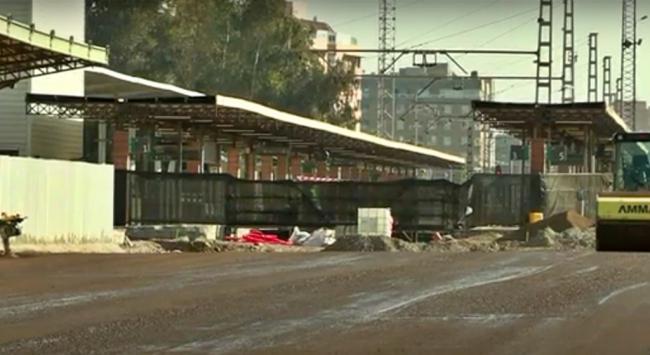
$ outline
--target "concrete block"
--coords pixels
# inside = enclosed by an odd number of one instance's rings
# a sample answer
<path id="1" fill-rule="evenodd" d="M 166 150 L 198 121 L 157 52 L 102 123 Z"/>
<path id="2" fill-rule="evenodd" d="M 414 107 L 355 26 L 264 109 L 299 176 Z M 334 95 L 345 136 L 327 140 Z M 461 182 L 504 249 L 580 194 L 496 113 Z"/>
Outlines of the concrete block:
<path id="1" fill-rule="evenodd" d="M 360 208 L 358 211 L 358 234 L 362 236 L 375 236 L 390 237 L 392 234 L 392 218 L 390 208 Z"/>

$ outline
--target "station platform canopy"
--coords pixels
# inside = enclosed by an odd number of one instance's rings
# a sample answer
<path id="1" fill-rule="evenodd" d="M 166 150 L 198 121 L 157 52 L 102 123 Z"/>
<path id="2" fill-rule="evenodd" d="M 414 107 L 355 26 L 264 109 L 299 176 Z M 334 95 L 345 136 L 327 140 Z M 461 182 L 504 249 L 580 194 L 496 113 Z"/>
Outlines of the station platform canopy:
<path id="1" fill-rule="evenodd" d="M 334 158 L 358 162 L 365 162 L 403 167 L 439 167 L 446 168 L 464 166 L 465 158 L 422 147 L 389 140 L 274 109 L 248 100 L 220 95 L 208 95 L 170 85 L 130 76 L 102 68 L 87 68 L 86 73 L 86 97 L 28 94 L 27 99 L 27 113 L 60 117 L 82 117 L 89 120 L 106 120 L 118 125 L 133 127 L 153 125 L 161 129 L 173 129 L 180 127 L 187 131 L 215 136 L 217 144 L 233 144 L 244 141 L 256 143 L 268 148 L 278 148 L 295 152 L 327 152 Z"/>
<path id="2" fill-rule="evenodd" d="M 17 82 L 22 79 L 76 69 L 94 65 L 108 65 L 108 51 L 104 48 L 85 43 L 75 41 L 73 37 L 67 38 L 57 37 L 54 31 L 44 32 L 36 29 L 34 25 L 29 25 L 14 21 L 11 17 L 0 16 L 0 88 L 11 87 Z"/>
<path id="3" fill-rule="evenodd" d="M 630 131 L 629 127 L 617 113 L 604 102 L 561 104 L 507 103 L 498 102 L 474 101 L 472 105 L 476 121 L 486 124 L 493 128 L 500 129 L 518 134 L 523 131 L 532 129 L 537 126 L 551 127 L 581 141 L 586 126 L 593 131 L 599 139 L 610 139 L 617 133 Z"/>

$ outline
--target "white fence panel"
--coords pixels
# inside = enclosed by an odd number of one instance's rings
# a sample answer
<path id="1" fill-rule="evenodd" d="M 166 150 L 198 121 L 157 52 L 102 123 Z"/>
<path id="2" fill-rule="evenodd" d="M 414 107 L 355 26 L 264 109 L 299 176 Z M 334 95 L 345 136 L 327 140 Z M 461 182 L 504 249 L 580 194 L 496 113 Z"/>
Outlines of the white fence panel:
<path id="1" fill-rule="evenodd" d="M 23 224 L 23 235 L 14 240 L 15 244 L 30 243 L 98 243 L 111 242 L 113 230 L 113 207 L 114 171 L 112 165 L 101 165 L 77 162 L 0 156 L 0 212 L 17 213 L 29 217 Z"/>

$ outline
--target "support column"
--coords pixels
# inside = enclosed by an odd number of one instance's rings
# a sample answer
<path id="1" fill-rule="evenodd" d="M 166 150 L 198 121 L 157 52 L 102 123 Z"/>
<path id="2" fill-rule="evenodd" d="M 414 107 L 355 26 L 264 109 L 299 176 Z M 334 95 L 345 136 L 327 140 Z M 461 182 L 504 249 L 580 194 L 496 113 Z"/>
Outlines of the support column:
<path id="1" fill-rule="evenodd" d="M 245 157 L 246 165 L 246 179 L 253 180 L 257 179 L 256 178 L 256 163 L 257 157 L 254 151 L 253 147 L 250 147 L 247 152 Z"/>
<path id="2" fill-rule="evenodd" d="M 544 149 L 545 139 L 540 137 L 540 134 L 542 131 L 541 127 L 534 127 L 533 132 L 533 137 L 531 140 L 531 152 L 530 156 L 531 160 L 531 173 L 535 174 L 536 173 L 543 174 L 545 171 L 545 153 Z"/>
<path id="3" fill-rule="evenodd" d="M 115 129 L 113 133 L 112 156 L 112 161 L 114 166 L 116 170 L 127 170 L 127 165 L 129 150 L 129 135 L 127 131 Z"/>
<path id="4" fill-rule="evenodd" d="M 341 177 L 339 177 L 343 180 L 352 180 L 352 168 L 348 166 L 342 166 L 341 169 Z"/>
<path id="5" fill-rule="evenodd" d="M 302 169 L 301 165 L 302 161 L 301 157 L 297 155 L 295 155 L 291 157 L 290 166 L 291 178 L 295 178 L 294 179 L 302 174 Z"/>
<path id="6" fill-rule="evenodd" d="M 183 131 L 182 123 L 179 123 L 177 128 L 178 132 L 178 165 L 176 170 L 179 174 L 183 172 Z"/>
<path id="7" fill-rule="evenodd" d="M 370 174 L 368 166 L 363 166 L 365 167 L 362 167 L 360 172 L 359 175 L 359 180 L 362 181 L 370 181 Z"/>
<path id="8" fill-rule="evenodd" d="M 319 161 L 318 163 L 317 161 L 316 172 L 315 176 L 320 177 L 326 177 L 328 176 L 328 172 L 326 163 L 322 161 Z"/>
<path id="9" fill-rule="evenodd" d="M 105 164 L 107 156 L 107 123 L 104 121 L 100 121 L 98 124 L 98 164 Z"/>
<path id="10" fill-rule="evenodd" d="M 203 141 L 202 137 L 197 140 L 192 141 L 190 146 L 192 150 L 196 150 L 198 153 L 198 159 L 188 159 L 186 163 L 187 169 L 186 167 L 186 172 L 191 173 L 201 173 L 203 169 L 202 168 L 202 162 L 204 161 L 203 152 Z"/>
<path id="11" fill-rule="evenodd" d="M 274 157 L 270 155 L 265 155 L 261 156 L 261 171 L 260 178 L 261 180 L 265 180 L 267 181 L 272 180 L 273 166 L 273 161 Z"/>
<path id="12" fill-rule="evenodd" d="M 334 165 L 330 165 L 329 168 L 329 172 L 328 176 L 331 178 L 335 179 L 339 179 L 339 167 Z"/>
<path id="13" fill-rule="evenodd" d="M 286 180 L 288 177 L 289 173 L 288 169 L 289 165 L 289 159 L 291 159 L 287 156 L 281 155 L 282 156 L 278 156 L 277 175 L 275 178 L 277 180 Z"/>
<path id="14" fill-rule="evenodd" d="M 361 172 L 358 166 L 352 166 L 354 167 L 350 167 L 350 180 L 355 181 L 360 181 L 361 179 Z"/>
<path id="15" fill-rule="evenodd" d="M 594 161 L 593 142 L 593 135 L 590 126 L 585 126 L 584 130 L 585 136 L 585 146 L 584 150 L 585 158 L 585 173 L 594 173 L 595 171 L 594 167 L 595 167 Z"/>
<path id="16" fill-rule="evenodd" d="M 229 147 L 227 150 L 227 170 L 226 172 L 234 177 L 239 178 L 239 170 L 240 172 L 239 161 L 240 157 L 239 156 L 240 153 L 238 148 L 234 147 Z"/>

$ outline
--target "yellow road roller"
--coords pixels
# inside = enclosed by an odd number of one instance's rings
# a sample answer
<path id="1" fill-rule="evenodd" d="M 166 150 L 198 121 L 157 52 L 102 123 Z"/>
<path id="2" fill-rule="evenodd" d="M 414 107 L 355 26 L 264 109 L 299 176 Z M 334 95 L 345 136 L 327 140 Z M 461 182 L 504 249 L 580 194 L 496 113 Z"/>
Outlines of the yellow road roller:
<path id="1" fill-rule="evenodd" d="M 615 151 L 613 191 L 599 194 L 597 202 L 596 249 L 600 251 L 650 251 L 650 133 L 621 133 L 614 136 Z"/>

